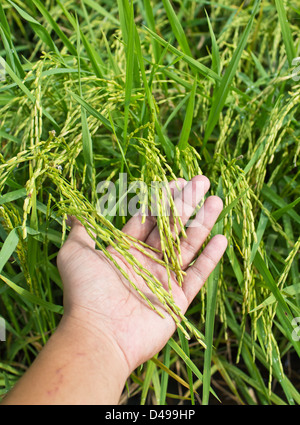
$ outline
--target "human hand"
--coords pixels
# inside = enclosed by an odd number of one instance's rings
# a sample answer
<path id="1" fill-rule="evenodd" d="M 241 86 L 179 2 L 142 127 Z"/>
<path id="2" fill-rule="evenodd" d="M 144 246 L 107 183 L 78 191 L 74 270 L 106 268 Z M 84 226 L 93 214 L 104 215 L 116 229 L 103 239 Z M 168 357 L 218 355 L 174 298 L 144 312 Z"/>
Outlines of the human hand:
<path id="1" fill-rule="evenodd" d="M 110 254 L 136 285 L 165 317 L 164 319 L 151 309 L 114 265 L 101 251 L 95 249 L 95 243 L 78 220 L 73 216 L 70 234 L 58 255 L 57 263 L 64 287 L 64 295 L 65 319 L 94 334 L 95 338 L 100 335 L 114 347 L 123 366 L 127 371 L 127 377 L 137 367 L 162 349 L 176 329 L 175 323 L 171 316 L 166 312 L 145 283 L 142 277 L 138 276 L 122 256 L 111 247 L 108 248 Z M 196 217 L 198 226 L 187 228 L 187 238 L 182 238 L 181 245 L 183 268 L 186 273 L 182 287 L 177 284 L 174 275 L 171 280 L 174 301 L 184 314 L 192 301 L 222 256 L 227 246 L 227 239 L 222 235 L 217 235 L 212 238 L 193 265 L 189 266 L 208 236 L 222 209 L 222 200 L 215 196 L 209 196 Z M 174 192 L 175 204 L 180 207 L 179 202 L 190 203 L 189 208 L 183 208 L 182 223 L 186 224 L 192 211 L 201 200 L 202 193 L 195 193 L 196 183 L 202 182 L 205 194 L 209 188 L 209 180 L 203 176 L 197 176 L 188 182 L 180 178 L 178 182 L 182 189 L 182 193 L 177 189 L 173 181 L 170 185 Z M 147 216 L 146 221 L 142 225 L 142 217 L 137 215 L 131 218 L 125 226 L 123 232 L 159 250 L 160 246 L 160 238 L 154 217 Z M 131 252 L 139 262 L 155 276 L 168 290 L 168 280 L 165 268 L 135 248 L 131 248 Z"/>

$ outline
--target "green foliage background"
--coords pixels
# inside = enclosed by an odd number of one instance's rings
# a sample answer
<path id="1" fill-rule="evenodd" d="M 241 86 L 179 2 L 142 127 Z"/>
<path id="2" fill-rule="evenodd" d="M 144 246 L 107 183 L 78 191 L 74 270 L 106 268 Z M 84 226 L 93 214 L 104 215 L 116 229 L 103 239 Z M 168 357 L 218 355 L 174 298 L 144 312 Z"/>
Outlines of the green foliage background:
<path id="1" fill-rule="evenodd" d="M 66 214 L 76 214 L 86 227 L 86 220 L 97 228 L 99 250 L 114 242 L 129 261 L 128 241 L 121 231 L 125 218 L 97 215 L 97 183 L 108 179 L 120 186 L 120 173 L 128 173 L 128 181 L 169 181 L 179 176 L 189 179 L 200 172 L 211 180 L 211 194 L 218 194 L 224 201 L 224 210 L 213 232 L 223 232 L 228 239 L 228 248 L 222 261 L 191 305 L 178 330 L 163 351 L 132 374 L 120 402 L 135 396 L 141 404 L 207 403 L 254 404 L 300 404 L 300 346 L 292 320 L 300 316 L 299 249 L 299 167 L 300 137 L 299 114 L 300 84 L 295 59 L 299 54 L 300 1 L 258 1 L 232 2 L 148 0 L 127 1 L 61 0 L 3 0 L 0 6 L 0 42 L 1 65 L 6 74 L 0 83 L 0 237 L 2 246 L 0 253 L 0 315 L 6 320 L 7 342 L 0 342 L 0 392 L 4 395 L 32 362 L 57 325 L 62 313 L 62 285 L 54 260 L 66 236 Z M 173 253 L 176 246 L 165 223 L 159 221 L 167 246 Z M 179 260 L 172 254 L 166 269 Z M 150 288 L 154 281 L 144 275 Z M 164 293 L 164 301 L 175 310 Z M 205 350 L 198 340 L 206 343 Z"/>

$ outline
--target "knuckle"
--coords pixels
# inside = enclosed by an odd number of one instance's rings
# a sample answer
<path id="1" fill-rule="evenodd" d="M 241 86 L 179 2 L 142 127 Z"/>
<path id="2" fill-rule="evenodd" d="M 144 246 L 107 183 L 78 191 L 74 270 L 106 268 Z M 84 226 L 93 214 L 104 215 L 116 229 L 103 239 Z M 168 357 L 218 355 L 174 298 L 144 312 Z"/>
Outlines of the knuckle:
<path id="1" fill-rule="evenodd" d="M 204 250 L 202 254 L 202 256 L 204 256 L 208 262 L 210 262 L 214 269 L 217 264 L 217 261 L 210 255 Z"/>
<path id="2" fill-rule="evenodd" d="M 204 283 L 205 282 L 207 278 L 200 269 L 201 268 L 199 268 L 195 266 L 194 265 L 191 269 L 194 274 L 200 279 L 201 283 Z"/>
<path id="3" fill-rule="evenodd" d="M 195 254 L 195 251 L 196 249 L 192 242 L 190 242 L 188 238 L 181 240 L 181 247 L 182 247 L 186 250 L 193 254 Z"/>

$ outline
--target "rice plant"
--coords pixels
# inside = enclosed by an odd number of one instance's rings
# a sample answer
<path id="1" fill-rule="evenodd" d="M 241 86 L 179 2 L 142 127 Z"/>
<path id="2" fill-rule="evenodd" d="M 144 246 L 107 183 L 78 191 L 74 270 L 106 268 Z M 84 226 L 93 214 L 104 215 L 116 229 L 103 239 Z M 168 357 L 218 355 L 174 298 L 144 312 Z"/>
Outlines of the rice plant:
<path id="1" fill-rule="evenodd" d="M 96 241 L 98 248 L 111 260 L 107 246 L 112 245 L 143 277 L 150 290 L 157 295 L 176 322 L 177 330 L 164 349 L 130 376 L 120 402 L 127 405 L 133 399 L 143 404 L 300 404 L 299 334 L 297 325 L 300 314 L 299 255 L 299 168 L 300 138 L 299 113 L 300 87 L 298 75 L 300 4 L 295 0 L 288 9 L 284 1 L 214 2 L 155 0 L 118 1 L 70 0 L 3 0 L 0 5 L 0 192 L 0 316 L 6 320 L 6 342 L 0 342 L 0 394 L 4 395 L 31 364 L 56 327 L 62 315 L 62 283 L 56 267 L 56 256 L 68 233 L 67 215 L 76 215 Z M 224 209 L 212 233 L 223 233 L 229 239 L 226 254 L 183 317 L 167 290 L 132 257 L 128 248 L 133 245 L 144 252 L 146 248 L 120 230 L 130 217 L 122 213 L 122 191 L 125 174 L 129 183 L 145 182 L 150 191 L 152 181 L 166 183 L 180 177 L 188 180 L 198 174 L 205 174 L 211 180 L 211 192 L 223 198 Z M 161 262 L 167 273 L 176 272 L 178 283 L 182 282 L 179 235 L 185 231 L 180 222 L 173 237 L 169 222 L 159 213 L 157 219 L 164 255 Z M 119 189 L 115 214 L 99 214 L 99 185 L 103 181 L 111 181 Z M 156 195 L 163 198 L 162 189 Z"/>

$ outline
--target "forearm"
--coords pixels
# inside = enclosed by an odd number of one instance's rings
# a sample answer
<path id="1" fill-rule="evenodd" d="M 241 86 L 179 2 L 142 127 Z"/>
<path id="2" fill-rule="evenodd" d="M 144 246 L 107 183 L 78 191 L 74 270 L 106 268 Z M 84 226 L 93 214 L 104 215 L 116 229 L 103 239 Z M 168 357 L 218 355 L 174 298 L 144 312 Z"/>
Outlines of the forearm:
<path id="1" fill-rule="evenodd" d="M 104 336 L 91 334 L 89 330 L 63 319 L 59 326 L 29 369 L 7 396 L 3 399 L 3 404 L 117 404 L 125 383 L 128 373 L 115 351 L 115 347 Z"/>

